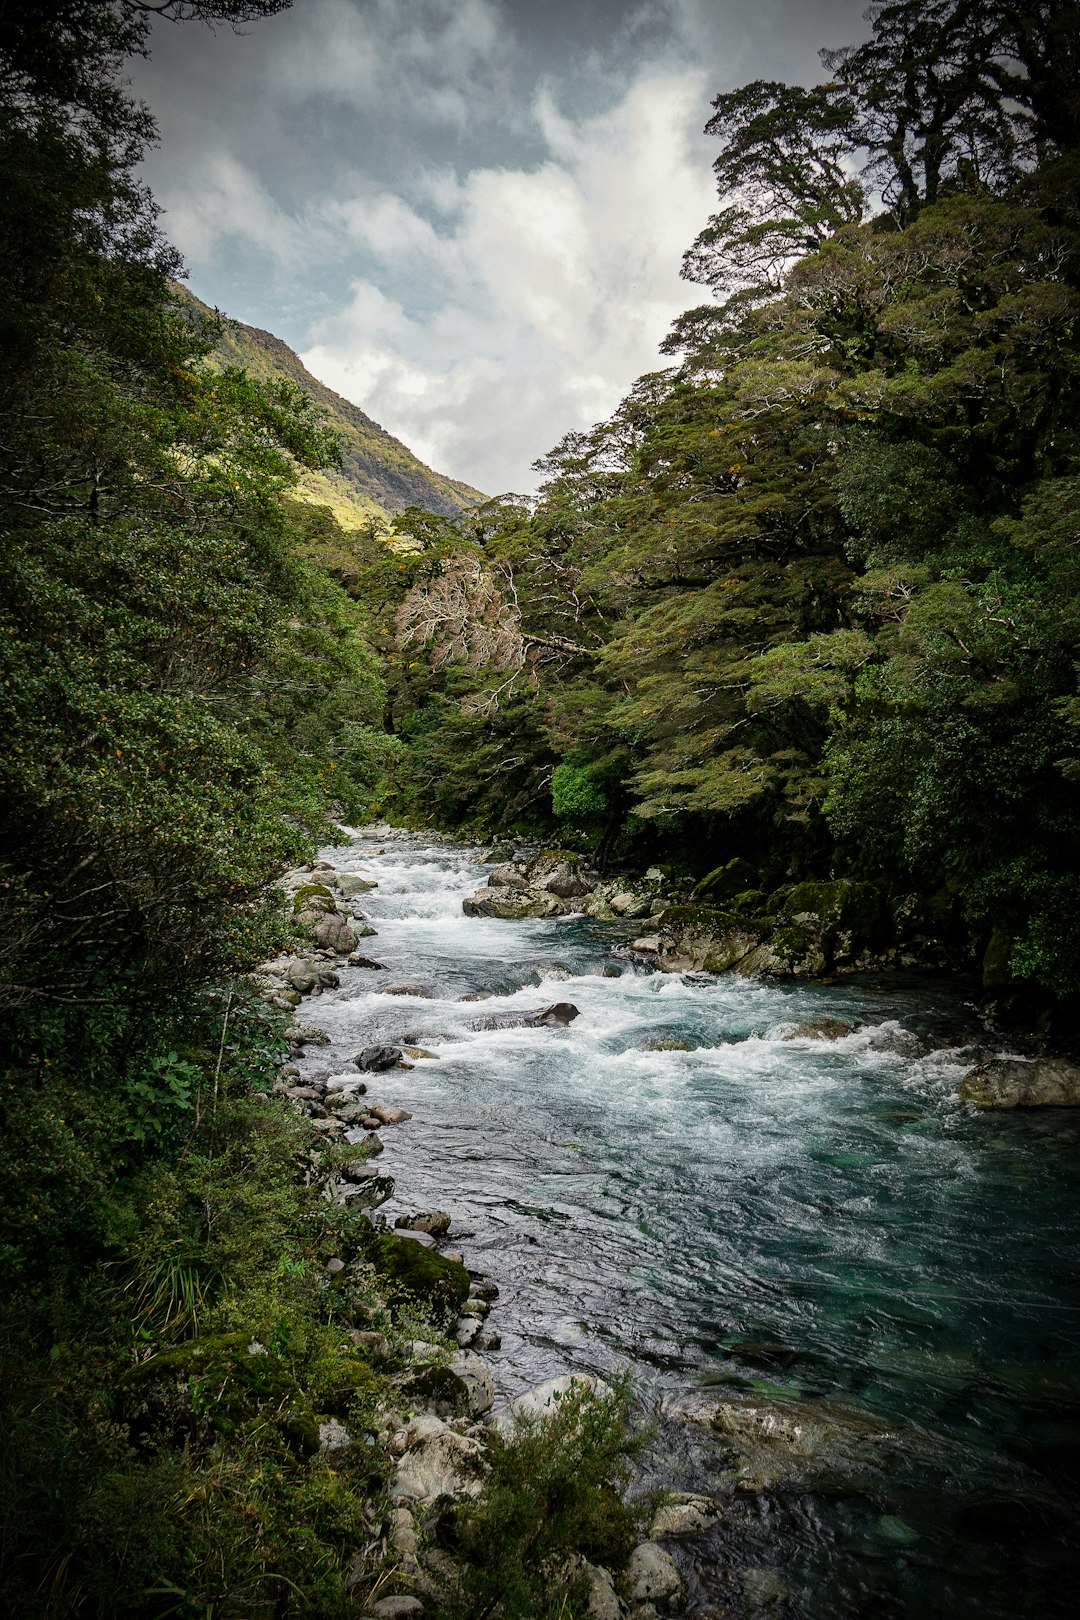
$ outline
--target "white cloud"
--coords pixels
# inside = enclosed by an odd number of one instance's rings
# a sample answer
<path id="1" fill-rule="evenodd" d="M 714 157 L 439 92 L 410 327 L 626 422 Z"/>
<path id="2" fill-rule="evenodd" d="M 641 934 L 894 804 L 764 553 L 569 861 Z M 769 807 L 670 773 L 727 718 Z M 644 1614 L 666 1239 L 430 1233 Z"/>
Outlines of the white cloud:
<path id="1" fill-rule="evenodd" d="M 208 155 L 197 172 L 180 183 L 169 198 L 167 224 L 170 238 L 181 245 L 187 261 L 195 271 L 213 262 L 230 239 L 254 246 L 281 264 L 298 263 L 310 253 L 311 240 L 298 221 L 286 214 L 252 172 L 226 151 Z"/>
<path id="2" fill-rule="evenodd" d="M 644 73 L 609 113 L 576 122 L 562 116 L 549 95 L 538 96 L 533 112 L 548 148 L 548 160 L 529 170 L 479 167 L 455 185 L 436 175 L 429 184 L 449 222 L 439 231 L 402 197 L 386 192 L 333 204 L 326 215 L 383 264 L 392 265 L 427 292 L 423 313 L 408 313 L 405 294 L 382 291 L 371 276 L 353 281 L 349 305 L 319 322 L 303 358 L 313 372 L 355 401 L 435 465 L 492 492 L 533 487 L 530 464 L 569 429 L 584 426 L 613 409 L 638 373 L 658 365 L 657 346 L 671 320 L 695 296 L 677 276 L 682 253 L 706 218 L 714 198 L 705 147 L 697 135 L 706 101 L 705 77 L 694 71 Z"/>
<path id="3" fill-rule="evenodd" d="M 386 106 L 407 111 L 410 121 L 461 124 L 475 99 L 494 88 L 510 45 L 493 0 L 414 0 L 406 6 L 398 0 L 308 0 L 303 31 L 297 34 L 291 50 L 272 59 L 268 79 L 271 92 L 293 103 L 338 101 L 370 113 Z"/>

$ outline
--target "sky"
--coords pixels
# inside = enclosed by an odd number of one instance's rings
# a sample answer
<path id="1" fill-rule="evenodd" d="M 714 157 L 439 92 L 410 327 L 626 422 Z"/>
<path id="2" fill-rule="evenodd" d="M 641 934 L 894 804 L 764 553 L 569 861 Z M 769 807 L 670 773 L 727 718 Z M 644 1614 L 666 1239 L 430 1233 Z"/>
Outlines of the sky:
<path id="1" fill-rule="evenodd" d="M 156 23 L 150 61 L 132 64 L 131 82 L 156 116 L 162 138 L 145 165 L 168 235 L 184 254 L 193 291 L 225 312 L 283 337 L 317 377 L 363 408 L 431 466 L 491 494 L 535 489 L 533 463 L 564 436 L 611 414 L 638 376 L 667 363 L 657 350 L 674 317 L 709 294 L 679 278 L 682 255 L 718 205 L 711 166 L 716 146 L 703 132 L 715 94 L 757 77 L 819 82 L 818 48 L 863 37 L 865 0 L 296 0 L 292 9 L 243 30 Z"/>

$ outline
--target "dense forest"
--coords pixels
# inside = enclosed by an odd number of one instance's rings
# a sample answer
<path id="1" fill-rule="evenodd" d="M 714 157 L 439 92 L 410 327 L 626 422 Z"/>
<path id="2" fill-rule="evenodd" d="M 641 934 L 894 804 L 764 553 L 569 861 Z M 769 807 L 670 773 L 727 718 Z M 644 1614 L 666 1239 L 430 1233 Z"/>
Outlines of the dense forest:
<path id="1" fill-rule="evenodd" d="M 947 915 L 947 938 L 1029 1017 L 1076 998 L 1080 957 L 1078 403 L 1078 6 L 1049 0 L 900 0 L 872 5 L 869 43 L 826 53 L 827 84 L 754 83 L 715 100 L 719 211 L 686 254 L 686 277 L 713 291 L 667 338 L 671 366 L 642 379 L 608 422 L 570 435 L 545 459 L 541 494 L 482 502 L 457 515 L 414 508 L 355 530 L 297 493 L 305 469 L 337 477 L 342 447 L 309 397 L 289 378 L 228 363 L 228 329 L 174 285 L 180 268 L 137 171 L 154 123 L 124 87 L 124 61 L 148 48 L 150 20 L 257 24 L 287 0 L 62 0 L 0 9 L 0 252 L 3 799 L 0 859 L 2 1491 L 2 1601 L 19 1615 L 346 1615 L 380 1588 L 389 1554 L 373 1531 L 387 1464 L 374 1443 L 329 1469 L 310 1442 L 313 1419 L 337 1412 L 374 1435 L 386 1381 L 357 1330 L 440 1331 L 399 1298 L 368 1221 L 322 1196 L 337 1154 L 274 1091 L 286 1024 L 246 976 L 298 930 L 274 877 L 313 856 L 332 822 L 383 814 L 463 832 L 553 838 L 619 867 L 658 861 L 706 898 L 755 915 L 786 882 L 853 878 L 878 884 L 892 908 Z M 451 1612 L 565 1615 L 573 1580 L 551 1579 L 552 1558 L 627 1546 L 629 1522 L 619 1499 L 621 1420 L 570 1418 L 555 1444 L 498 1451 L 492 1489 L 452 1526 L 464 1570 Z M 327 1291 L 324 1265 L 341 1252 L 365 1261 L 362 1283 Z"/>
<path id="2" fill-rule="evenodd" d="M 830 81 L 812 89 L 758 81 L 715 99 L 719 211 L 685 254 L 684 274 L 714 296 L 679 319 L 663 347 L 678 363 L 641 379 L 610 421 L 568 435 L 540 465 L 546 481 L 535 501 L 506 496 L 433 533 L 397 619 L 398 666 L 390 665 L 394 727 L 414 761 L 405 806 L 446 826 L 560 833 L 619 862 L 661 861 L 695 879 L 729 866 L 719 887 L 751 898 L 793 879 L 851 877 L 877 882 L 908 915 L 948 917 L 945 966 L 985 960 L 985 983 L 1024 1009 L 1076 995 L 1080 879 L 1077 510 L 1077 56 L 1080 20 L 1074 5 L 939 0 L 872 5 L 869 43 L 823 54 Z"/>

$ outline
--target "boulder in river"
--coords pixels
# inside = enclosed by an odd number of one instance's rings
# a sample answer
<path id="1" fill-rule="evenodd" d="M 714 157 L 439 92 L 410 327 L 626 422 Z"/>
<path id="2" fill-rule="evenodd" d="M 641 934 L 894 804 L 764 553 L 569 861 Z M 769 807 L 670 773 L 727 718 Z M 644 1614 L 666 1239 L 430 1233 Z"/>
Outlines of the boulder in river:
<path id="1" fill-rule="evenodd" d="M 856 1025 L 850 1020 L 826 1017 L 802 1021 L 785 1032 L 781 1038 L 786 1041 L 801 1039 L 837 1041 L 855 1032 Z"/>
<path id="2" fill-rule="evenodd" d="M 1028 1060 L 1012 1058 L 992 1060 L 976 1066 L 965 1075 L 960 1087 L 960 1097 L 983 1110 L 1009 1110 L 1029 1107 L 1080 1106 L 1080 1066 L 1061 1059 Z"/>
<path id="3" fill-rule="evenodd" d="M 413 983 L 402 982 L 387 984 L 379 987 L 379 993 L 390 995 L 412 997 L 427 999 L 435 999 L 433 991 L 425 986 Z"/>
<path id="4" fill-rule="evenodd" d="M 656 1510 L 650 1523 L 648 1532 L 650 1540 L 688 1538 L 701 1534 L 715 1524 L 721 1512 L 720 1504 L 713 1497 L 692 1493 L 672 1493 Z"/>
<path id="5" fill-rule="evenodd" d="M 384 1125 L 391 1125 L 405 1122 L 412 1118 L 411 1113 L 403 1108 L 384 1104 L 378 1104 L 370 1107 L 370 1116 Z"/>
<path id="6" fill-rule="evenodd" d="M 571 1003 L 561 1002 L 538 1009 L 521 1012 L 515 1011 L 493 1014 L 469 1024 L 469 1028 L 477 1031 L 521 1027 L 566 1027 L 579 1016 L 579 1009 Z"/>
<path id="7" fill-rule="evenodd" d="M 403 1057 L 402 1048 L 395 1046 L 373 1046 L 363 1050 L 355 1056 L 354 1061 L 358 1068 L 366 1072 L 381 1072 L 389 1069 L 400 1063 Z"/>
<path id="8" fill-rule="evenodd" d="M 803 1491 L 837 1487 L 845 1481 L 908 1459 L 916 1448 L 932 1449 L 933 1441 L 892 1425 L 849 1404 L 832 1400 L 775 1399 L 733 1391 L 720 1397 L 701 1392 L 664 1403 L 670 1415 L 709 1426 L 730 1458 L 732 1483 L 742 1492 Z"/>
<path id="9" fill-rule="evenodd" d="M 335 882 L 335 886 L 340 894 L 345 897 L 353 897 L 376 890 L 378 886 L 377 882 L 352 873 L 338 873 Z"/>

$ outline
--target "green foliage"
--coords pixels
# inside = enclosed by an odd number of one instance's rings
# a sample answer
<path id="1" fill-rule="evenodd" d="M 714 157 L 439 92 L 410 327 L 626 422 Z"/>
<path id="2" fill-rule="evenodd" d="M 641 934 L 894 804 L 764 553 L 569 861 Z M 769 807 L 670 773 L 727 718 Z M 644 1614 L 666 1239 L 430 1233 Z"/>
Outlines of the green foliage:
<path id="1" fill-rule="evenodd" d="M 996 926 L 1012 939 L 1011 968 L 1051 998 L 1080 993 L 1069 893 L 1080 881 L 1077 805 L 1080 627 L 1076 534 L 1080 218 L 1077 169 L 1059 96 L 1076 53 L 1052 56 L 1060 37 L 1051 6 L 894 3 L 873 6 L 868 45 L 830 55 L 836 82 L 810 93 L 762 83 L 718 97 L 713 128 L 724 144 L 716 166 L 726 204 L 687 259 L 722 301 L 684 317 L 668 346 L 682 366 L 643 378 L 609 421 L 567 436 L 541 465 L 547 479 L 532 511 L 490 503 L 485 531 L 468 541 L 489 577 L 507 580 L 503 642 L 488 649 L 458 600 L 454 642 L 433 640 L 430 668 L 392 671 L 395 719 L 437 820 L 496 832 L 528 811 L 572 824 L 574 794 L 601 791 L 615 823 L 607 846 L 632 857 L 675 859 L 698 875 L 740 854 L 766 889 L 792 876 L 869 876 L 901 891 L 954 892 L 977 960 Z M 860 225 L 850 157 L 860 143 L 894 211 Z M 435 558 L 419 562 L 406 600 L 437 606 Z M 545 654 L 505 657 L 513 637 Z M 555 629 L 554 602 L 573 622 L 573 637 Z M 551 812 L 536 793 L 550 780 Z"/>
<path id="2" fill-rule="evenodd" d="M 554 770 L 551 780 L 552 808 L 555 817 L 576 827 L 587 827 L 600 819 L 608 808 L 605 796 L 593 782 L 588 768 L 563 761 Z"/>
<path id="3" fill-rule="evenodd" d="M 519 1423 L 510 1437 L 494 1441 L 491 1473 L 479 1501 L 456 1509 L 450 1536 L 455 1552 L 465 1560 L 460 1588 L 447 1613 L 451 1620 L 480 1620 L 496 1611 L 510 1620 L 554 1620 L 584 1610 L 588 1593 L 576 1566 L 580 1557 L 617 1568 L 632 1551 L 636 1523 L 646 1505 L 639 1503 L 636 1511 L 625 1503 L 620 1490 L 629 1480 L 629 1459 L 636 1445 L 628 1439 L 626 1392 L 610 1400 L 572 1392 L 558 1401 L 552 1415 Z"/>

